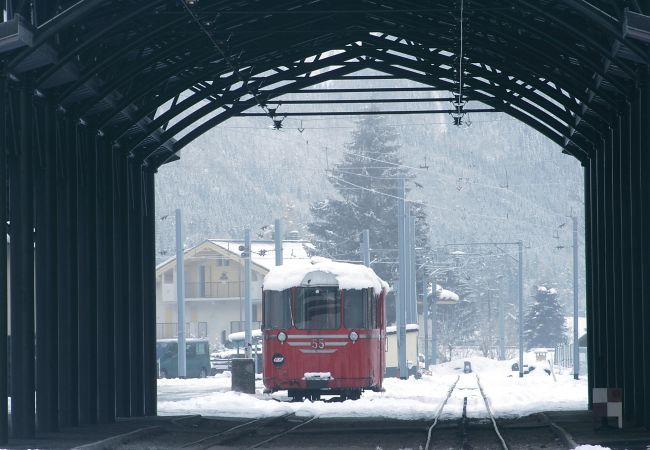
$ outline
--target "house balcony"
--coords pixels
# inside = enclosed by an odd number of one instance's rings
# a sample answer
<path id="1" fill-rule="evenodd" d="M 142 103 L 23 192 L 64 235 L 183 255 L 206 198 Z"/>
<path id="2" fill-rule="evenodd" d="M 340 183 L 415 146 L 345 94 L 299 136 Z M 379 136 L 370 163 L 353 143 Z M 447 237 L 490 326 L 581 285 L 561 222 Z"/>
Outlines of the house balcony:
<path id="1" fill-rule="evenodd" d="M 185 283 L 185 297 L 187 301 L 216 300 L 234 299 L 243 298 L 245 297 L 244 281 L 220 281 L 216 282 L 189 282 Z M 260 297 L 262 285 L 258 281 L 251 283 L 251 290 L 252 296 L 258 298 Z"/>

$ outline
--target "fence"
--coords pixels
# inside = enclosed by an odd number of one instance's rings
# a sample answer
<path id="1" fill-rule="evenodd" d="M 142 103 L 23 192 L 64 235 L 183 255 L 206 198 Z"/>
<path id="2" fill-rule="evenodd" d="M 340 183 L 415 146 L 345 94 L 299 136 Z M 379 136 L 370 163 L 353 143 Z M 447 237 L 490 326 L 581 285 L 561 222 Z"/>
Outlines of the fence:
<path id="1" fill-rule="evenodd" d="M 207 322 L 186 322 L 185 327 L 185 336 L 192 338 L 207 338 L 208 334 L 208 326 Z M 156 323 L 156 339 L 176 338 L 178 335 L 178 323 Z"/>
<path id="2" fill-rule="evenodd" d="M 232 333 L 244 331 L 245 326 L 245 322 L 243 321 L 231 321 L 230 324 L 230 333 Z M 251 329 L 257 329 L 261 328 L 261 323 L 262 322 L 253 320 L 251 323 Z"/>
<path id="3" fill-rule="evenodd" d="M 573 344 L 564 344 L 556 347 L 555 350 L 554 364 L 563 367 L 571 369 L 573 368 Z M 579 374 L 587 374 L 587 347 L 578 347 L 579 353 Z"/>

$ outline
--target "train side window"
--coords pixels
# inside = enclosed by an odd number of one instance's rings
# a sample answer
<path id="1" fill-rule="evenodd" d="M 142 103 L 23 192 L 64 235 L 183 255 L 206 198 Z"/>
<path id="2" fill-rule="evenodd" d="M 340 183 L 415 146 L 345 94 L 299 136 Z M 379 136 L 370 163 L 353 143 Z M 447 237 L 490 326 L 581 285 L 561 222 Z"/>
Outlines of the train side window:
<path id="1" fill-rule="evenodd" d="M 263 291 L 263 320 L 262 329 L 285 329 L 291 327 L 291 289 L 280 291 Z"/>
<path id="2" fill-rule="evenodd" d="M 338 329 L 340 326 L 341 304 L 341 296 L 338 288 L 332 287 L 320 287 L 316 288 L 299 288 L 296 290 L 295 313 L 295 327 L 301 329 Z"/>
<path id="3" fill-rule="evenodd" d="M 346 328 L 367 328 L 367 311 L 368 307 L 367 302 L 367 290 L 348 289 L 343 292 L 344 300 L 344 322 Z"/>

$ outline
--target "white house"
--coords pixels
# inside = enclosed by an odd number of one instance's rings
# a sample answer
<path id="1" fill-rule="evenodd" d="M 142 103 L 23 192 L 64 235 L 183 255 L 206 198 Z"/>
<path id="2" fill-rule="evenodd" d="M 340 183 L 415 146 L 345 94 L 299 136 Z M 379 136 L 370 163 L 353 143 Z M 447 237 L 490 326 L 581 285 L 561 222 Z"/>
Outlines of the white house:
<path id="1" fill-rule="evenodd" d="M 223 343 L 228 334 L 243 330 L 244 316 L 244 260 L 239 249 L 243 244 L 242 240 L 209 239 L 184 251 L 186 336 L 191 337 L 208 337 L 212 344 Z M 177 315 L 176 258 L 174 257 L 159 264 L 156 269 L 156 317 L 158 338 L 173 337 L 177 335 Z M 275 246 L 273 241 L 251 241 L 251 287 L 253 328 L 259 328 L 261 319 L 262 282 L 269 269 L 275 265 Z M 283 242 L 283 264 L 289 265 L 293 262 L 308 259 L 307 249 L 313 246 L 306 241 L 288 240 Z"/>

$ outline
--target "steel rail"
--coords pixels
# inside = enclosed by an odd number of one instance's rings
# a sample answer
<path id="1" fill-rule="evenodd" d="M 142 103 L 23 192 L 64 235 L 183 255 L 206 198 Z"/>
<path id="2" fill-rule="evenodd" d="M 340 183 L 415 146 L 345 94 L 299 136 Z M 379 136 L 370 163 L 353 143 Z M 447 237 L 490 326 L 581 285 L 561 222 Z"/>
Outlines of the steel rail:
<path id="1" fill-rule="evenodd" d="M 263 418 L 258 418 L 238 425 L 227 429 L 220 432 L 183 445 L 182 449 L 183 448 L 194 448 L 201 444 L 211 443 L 208 445 L 212 445 L 211 441 L 215 439 L 223 436 L 234 431 L 259 422 L 265 419 Z M 283 418 L 292 414 L 288 414 L 280 417 Z"/>
<path id="2" fill-rule="evenodd" d="M 439 407 L 436 413 L 433 424 L 428 428 L 427 436 L 427 440 L 425 445 L 424 450 L 429 450 L 431 441 L 431 437 L 433 428 L 437 425 L 438 421 L 444 407 L 449 399 L 459 380 L 461 376 L 457 376 L 456 380 L 450 388 L 447 393 L 446 397 Z"/>
<path id="3" fill-rule="evenodd" d="M 504 439 L 500 433 L 493 413 L 489 405 L 489 402 L 480 382 L 480 377 L 476 373 L 476 378 L 479 389 L 484 401 L 487 410 L 493 425 L 494 430 L 498 437 L 504 450 L 509 450 L 507 445 Z"/>
<path id="4" fill-rule="evenodd" d="M 310 423 L 318 418 L 318 416 L 312 416 L 312 417 L 285 431 L 277 434 L 263 441 L 257 443 L 247 448 L 250 449 L 257 448 L 265 444 L 285 435 L 301 427 Z"/>

